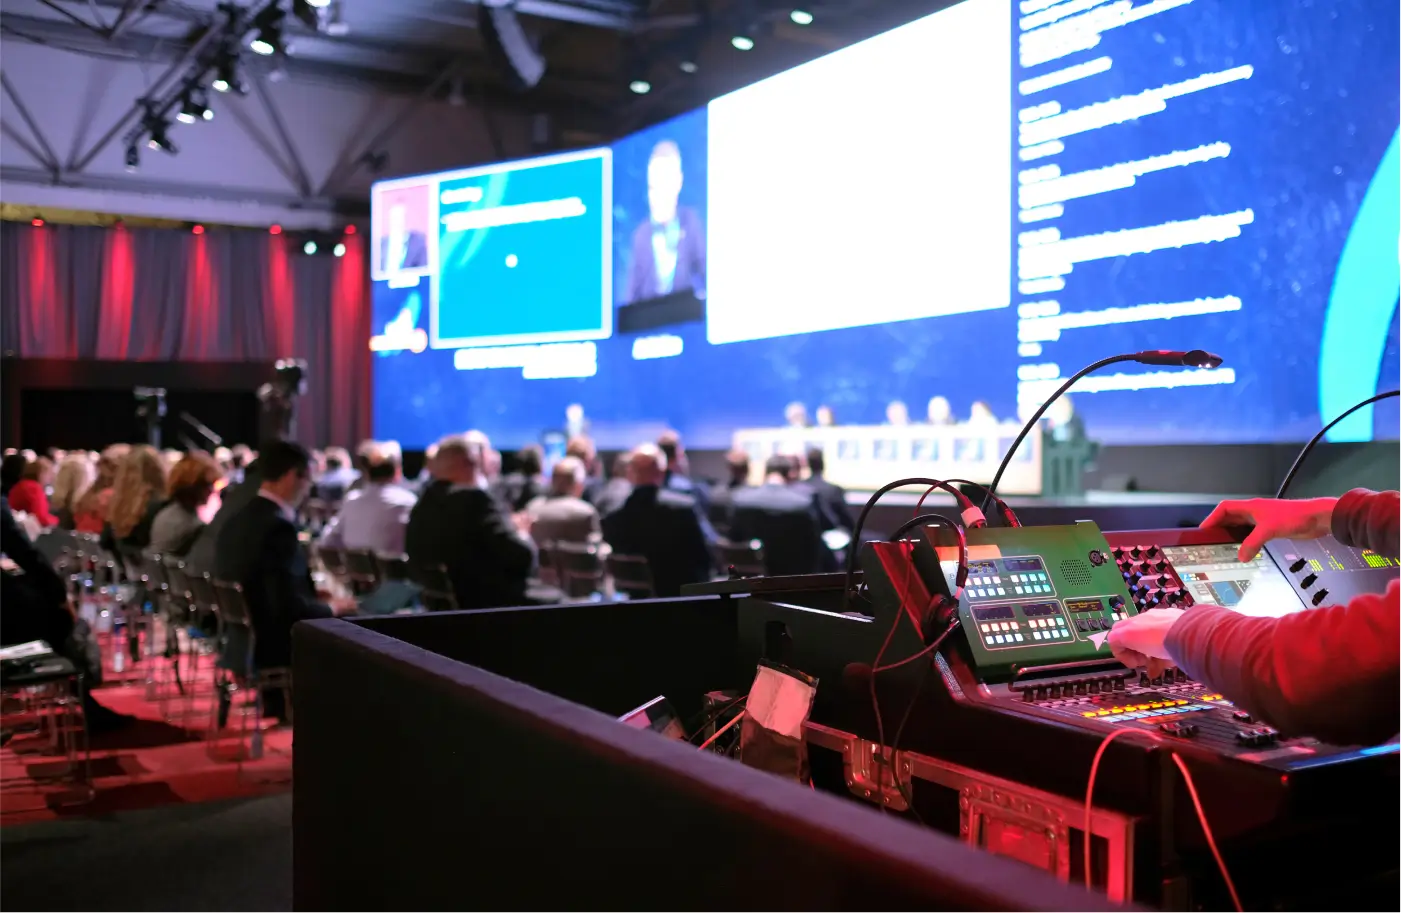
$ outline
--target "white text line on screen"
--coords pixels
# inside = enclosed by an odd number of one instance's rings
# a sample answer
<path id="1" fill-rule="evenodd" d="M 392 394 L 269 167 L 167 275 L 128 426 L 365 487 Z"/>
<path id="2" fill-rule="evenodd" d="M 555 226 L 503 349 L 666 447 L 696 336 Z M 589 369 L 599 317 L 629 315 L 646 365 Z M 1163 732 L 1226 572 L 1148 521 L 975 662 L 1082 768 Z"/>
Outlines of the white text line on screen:
<path id="1" fill-rule="evenodd" d="M 484 209 L 449 213 L 441 217 L 447 231 L 457 232 L 516 224 L 531 223 L 584 216 L 588 209 L 579 197 L 572 198 L 495 207 Z"/>

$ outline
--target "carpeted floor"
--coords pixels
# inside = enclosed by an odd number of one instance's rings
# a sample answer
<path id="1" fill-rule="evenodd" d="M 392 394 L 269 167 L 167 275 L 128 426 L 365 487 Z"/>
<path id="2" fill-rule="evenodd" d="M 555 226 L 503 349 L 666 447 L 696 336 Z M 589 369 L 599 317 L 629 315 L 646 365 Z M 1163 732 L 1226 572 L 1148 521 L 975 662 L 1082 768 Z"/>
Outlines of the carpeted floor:
<path id="1" fill-rule="evenodd" d="M 47 742 L 22 729 L 0 748 L 0 852 L 3 856 L 0 908 L 47 910 L 214 910 L 218 909 L 279 910 L 291 909 L 291 729 L 267 729 L 261 758 L 236 766 L 238 715 L 212 752 L 203 731 L 209 720 L 210 697 L 186 707 L 180 699 L 163 705 L 148 699 L 145 685 L 133 682 L 99 688 L 95 698 L 110 709 L 137 717 L 135 724 L 91 740 L 91 799 L 69 779 L 49 778 L 67 770 L 62 758 L 52 756 Z M 5 726 L 16 724 L 15 707 L 7 707 Z M 206 680 L 197 693 L 211 694 Z"/>
<path id="2" fill-rule="evenodd" d="M 286 794 L 191 804 L 167 805 L 95 818 L 39 822 L 0 829 L 0 846 L 4 876 L 0 881 L 0 907 L 7 910 L 286 910 L 292 909 L 291 795 Z"/>

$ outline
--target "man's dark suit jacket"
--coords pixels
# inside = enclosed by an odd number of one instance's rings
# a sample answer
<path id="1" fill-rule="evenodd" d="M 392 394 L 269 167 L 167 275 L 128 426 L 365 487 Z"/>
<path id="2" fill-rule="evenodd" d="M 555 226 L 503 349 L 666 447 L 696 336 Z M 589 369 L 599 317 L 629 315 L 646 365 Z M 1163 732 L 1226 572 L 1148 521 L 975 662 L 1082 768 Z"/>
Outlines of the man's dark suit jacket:
<path id="1" fill-rule="evenodd" d="M 805 488 L 812 492 L 820 512 L 824 530 L 831 529 L 839 529 L 849 532 L 853 530 L 855 525 L 847 503 L 845 490 L 819 476 L 813 476 L 801 482 L 795 483 L 796 487 Z"/>
<path id="2" fill-rule="evenodd" d="M 645 557 L 650 565 L 658 597 L 679 596 L 681 585 L 708 580 L 711 571 L 712 558 L 694 498 L 655 486 L 640 486 L 635 488 L 622 507 L 602 519 L 604 539 L 616 553 Z"/>
<path id="3" fill-rule="evenodd" d="M 500 503 L 486 490 L 435 481 L 427 487 L 410 513 L 404 546 L 412 567 L 446 567 L 459 606 L 465 609 L 527 605 L 527 579 L 534 565 L 535 553 L 530 543 L 518 535 Z"/>
<path id="4" fill-rule="evenodd" d="M 770 575 L 810 574 L 835 568 L 835 562 L 821 537 L 822 523 L 811 492 L 790 485 L 766 484 L 762 486 L 735 490 L 732 501 L 731 539 L 740 542 L 757 539 L 763 543 L 767 569 Z"/>
<path id="5" fill-rule="evenodd" d="M 421 232 L 410 231 L 405 235 L 403 263 L 396 263 L 391 266 L 389 255 L 389 238 L 387 234 L 381 237 L 379 250 L 381 270 L 385 272 L 391 272 L 397 269 L 415 269 L 425 267 L 428 262 L 428 256 L 426 238 L 425 234 Z"/>
<path id="6" fill-rule="evenodd" d="M 650 300 L 674 292 L 689 290 L 699 293 L 704 292 L 706 279 L 706 242 L 705 229 L 696 210 L 680 206 L 676 213 L 681 227 L 677 251 L 678 256 L 671 289 L 666 292 L 659 288 L 653 244 L 653 225 L 649 218 L 635 229 L 632 239 L 632 259 L 629 271 L 626 304 Z"/>
<path id="7" fill-rule="evenodd" d="M 601 517 L 605 517 L 621 508 L 632 494 L 633 488 L 631 484 L 627 479 L 619 477 L 609 480 L 601 486 L 596 495 L 590 500 L 597 509 Z"/>
<path id="8" fill-rule="evenodd" d="M 720 534 L 728 537 L 733 518 L 733 500 L 734 494 L 745 486 L 732 484 L 711 489 L 708 512 L 710 522 Z"/>
<path id="9" fill-rule="evenodd" d="M 231 518 L 237 514 L 257 496 L 261 485 L 261 476 L 253 465 L 245 472 L 243 481 L 227 486 L 221 493 L 220 507 L 211 521 L 199 535 L 185 556 L 186 565 L 193 571 L 201 573 L 214 573 L 219 535 Z"/>
<path id="10" fill-rule="evenodd" d="M 298 539 L 296 526 L 282 514 L 280 507 L 268 498 L 257 496 L 229 517 L 218 534 L 212 576 L 217 580 L 239 583 L 243 589 L 256 636 L 255 661 L 260 668 L 288 665 L 291 660 L 291 628 L 298 621 L 332 616 L 331 609 L 317 600 L 305 551 Z"/>

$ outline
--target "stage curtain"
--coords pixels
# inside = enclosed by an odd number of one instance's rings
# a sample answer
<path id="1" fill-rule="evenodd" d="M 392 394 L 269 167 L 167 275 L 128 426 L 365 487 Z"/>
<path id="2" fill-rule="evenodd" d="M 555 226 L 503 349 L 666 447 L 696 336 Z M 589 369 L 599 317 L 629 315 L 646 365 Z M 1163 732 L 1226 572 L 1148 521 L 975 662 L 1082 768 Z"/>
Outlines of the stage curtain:
<path id="1" fill-rule="evenodd" d="M 368 274 L 361 235 L 345 235 L 345 256 L 306 256 L 295 239 L 262 231 L 209 229 L 201 234 L 180 230 L 5 223 L 0 226 L 0 344 L 6 355 L 30 358 L 84 358 L 182 361 L 306 359 L 309 370 L 308 394 L 298 408 L 297 437 L 310 446 L 350 445 L 371 434 Z"/>

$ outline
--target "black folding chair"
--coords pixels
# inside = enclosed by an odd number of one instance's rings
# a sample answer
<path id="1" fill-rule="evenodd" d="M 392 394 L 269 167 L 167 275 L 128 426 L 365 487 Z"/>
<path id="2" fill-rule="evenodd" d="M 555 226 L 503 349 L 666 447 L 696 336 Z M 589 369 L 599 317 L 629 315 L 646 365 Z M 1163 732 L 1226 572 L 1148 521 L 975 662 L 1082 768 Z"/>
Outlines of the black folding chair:
<path id="1" fill-rule="evenodd" d="M 652 598 L 656 595 L 655 582 L 647 559 L 643 556 L 612 553 L 605 560 L 605 567 L 613 582 L 613 590 L 633 599 Z"/>

